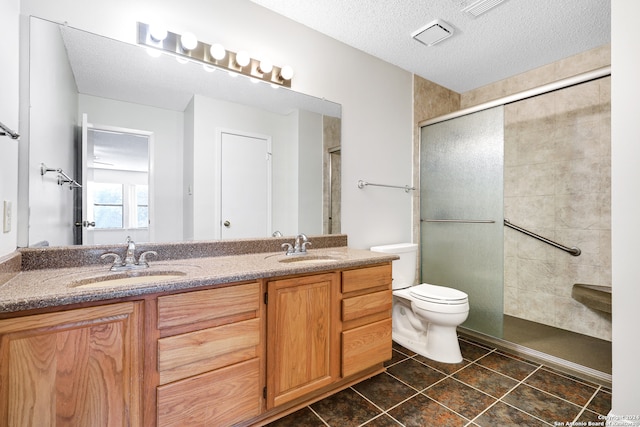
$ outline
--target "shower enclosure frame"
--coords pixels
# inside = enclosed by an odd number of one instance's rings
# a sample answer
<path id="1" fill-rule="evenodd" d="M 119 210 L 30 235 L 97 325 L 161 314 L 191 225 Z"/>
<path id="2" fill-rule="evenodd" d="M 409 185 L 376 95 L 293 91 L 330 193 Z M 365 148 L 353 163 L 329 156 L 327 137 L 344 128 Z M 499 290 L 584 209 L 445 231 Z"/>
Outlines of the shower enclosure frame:
<path id="1" fill-rule="evenodd" d="M 503 106 L 512 103 L 584 83 L 606 77 L 611 75 L 611 66 L 606 66 L 520 92 L 453 112 L 418 122 L 417 129 L 419 135 L 423 127 L 453 119 L 499 106 Z M 611 375 L 517 344 L 495 337 L 462 327 L 461 331 L 466 335 L 492 344 L 496 346 L 531 359 L 593 381 L 605 385 L 611 385 Z M 413 222 L 416 235 L 420 235 L 420 215 L 418 202 L 418 209 L 414 209 L 414 217 Z M 420 156 L 418 156 L 417 174 L 420 173 Z"/>

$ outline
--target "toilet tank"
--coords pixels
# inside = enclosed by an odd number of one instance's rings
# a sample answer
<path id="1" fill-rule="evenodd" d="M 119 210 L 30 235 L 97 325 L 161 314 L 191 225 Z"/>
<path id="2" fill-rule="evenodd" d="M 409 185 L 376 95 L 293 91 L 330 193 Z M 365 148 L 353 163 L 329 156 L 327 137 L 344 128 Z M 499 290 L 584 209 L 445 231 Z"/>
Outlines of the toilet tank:
<path id="1" fill-rule="evenodd" d="M 384 245 L 371 247 L 370 250 L 374 252 L 379 252 L 398 255 L 400 258 L 392 262 L 392 275 L 393 279 L 392 286 L 394 290 L 408 287 L 414 285 L 416 276 L 416 268 L 418 244 L 410 243 L 399 243 L 401 244 Z"/>

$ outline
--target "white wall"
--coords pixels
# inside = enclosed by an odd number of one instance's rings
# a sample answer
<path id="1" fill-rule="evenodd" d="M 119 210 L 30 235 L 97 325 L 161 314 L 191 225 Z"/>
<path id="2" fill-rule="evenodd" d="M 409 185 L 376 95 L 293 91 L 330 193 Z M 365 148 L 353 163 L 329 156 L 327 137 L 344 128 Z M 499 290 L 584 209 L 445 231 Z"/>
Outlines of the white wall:
<path id="1" fill-rule="evenodd" d="M 24 235 L 28 235 L 28 244 L 46 241 L 52 245 L 73 245 L 73 230 L 74 192 L 79 190 L 70 190 L 68 185 L 59 186 L 57 182 L 58 173 L 52 172 L 41 175 L 40 164 L 44 163 L 48 168 L 61 169 L 69 176 L 75 178 L 74 149 L 78 124 L 77 117 L 78 100 L 75 80 L 66 53 L 59 29 L 54 25 L 42 22 L 35 22 L 30 27 L 30 39 L 37 41 L 31 45 L 32 60 L 30 64 L 29 113 L 28 121 L 29 127 L 28 138 L 21 142 L 24 146 L 28 141 L 29 161 L 29 186 L 26 192 L 21 192 L 20 204 L 28 193 L 29 218 L 28 230 Z M 22 233 L 19 243 L 22 247 L 28 245 Z"/>
<path id="2" fill-rule="evenodd" d="M 193 236 L 196 240 L 213 239 L 219 238 L 220 211 L 219 202 L 220 171 L 216 166 L 219 155 L 215 150 L 219 130 L 235 131 L 267 137 L 271 137 L 273 178 L 272 179 L 272 221 L 273 229 L 281 229 L 282 233 L 294 234 L 297 229 L 288 230 L 291 225 L 291 219 L 295 218 L 297 198 L 293 197 L 289 186 L 297 181 L 295 135 L 291 128 L 291 121 L 289 117 L 265 111 L 257 108 L 196 95 L 188 108 L 189 114 L 193 114 L 193 142 L 188 143 L 192 158 L 185 158 L 185 170 L 192 169 L 193 179 L 185 184 L 192 187 L 193 217 L 186 220 L 193 220 Z"/>
<path id="3" fill-rule="evenodd" d="M 192 97 L 191 101 L 184 110 L 184 125 L 183 158 L 183 189 L 184 193 L 183 202 L 183 240 L 194 240 L 194 205 L 193 190 L 194 174 L 193 167 L 194 163 L 195 123 L 194 100 Z"/>
<path id="4" fill-rule="evenodd" d="M 411 239 L 411 197 L 399 190 L 369 189 L 359 190 L 356 185 L 358 179 L 384 183 L 405 185 L 411 183 L 412 93 L 411 74 L 269 11 L 246 0 L 194 0 L 183 6 L 172 0 L 115 0 L 107 2 L 102 0 L 77 1 L 73 0 L 22 0 L 22 12 L 62 22 L 67 21 L 69 25 L 122 40 L 135 42 L 135 21 L 163 20 L 175 32 L 193 31 L 206 42 L 218 41 L 233 51 L 244 50 L 269 55 L 277 65 L 290 64 L 294 69 L 293 89 L 342 104 L 343 119 L 342 178 L 342 231 L 348 234 L 350 247 L 364 248 L 377 244 L 406 241 Z"/>
<path id="5" fill-rule="evenodd" d="M 19 19 L 18 15 L 20 0 L 2 0 L 0 4 L 0 15 L 2 19 L 2 25 L 0 25 L 0 52 L 2 52 L 2 64 L 0 68 L 0 121 L 13 130 L 18 132 L 19 124 Z M 0 257 L 15 250 L 17 243 L 17 229 L 16 225 L 18 192 L 17 188 L 18 176 L 18 150 L 19 142 L 5 136 L 0 136 L 0 218 L 3 213 L 3 201 L 12 201 L 12 215 L 14 219 L 12 231 L 5 233 L 0 225 Z"/>
<path id="6" fill-rule="evenodd" d="M 612 415 L 640 415 L 640 394 L 637 389 L 640 382 L 640 369 L 637 363 L 640 346 L 638 338 L 638 308 L 640 304 L 640 272 L 638 265 L 640 234 L 640 199 L 638 189 L 640 181 L 640 128 L 638 124 L 638 103 L 640 99 L 640 55 L 640 28 L 637 23 L 637 18 L 640 14 L 640 3 L 636 0 L 615 0 L 611 2 L 612 8 L 612 281 L 613 311 L 612 316 L 613 382 Z M 639 425 L 637 417 L 634 425 Z"/>
<path id="7" fill-rule="evenodd" d="M 183 113 L 179 112 L 80 94 L 78 113 L 87 113 L 89 123 L 153 132 L 153 140 L 151 152 L 151 182 L 153 210 L 151 216 L 154 233 L 152 237 L 154 242 L 183 241 L 183 158 L 184 120 Z"/>
<path id="8" fill-rule="evenodd" d="M 323 119 L 321 114 L 304 111 L 299 111 L 298 130 L 298 169 L 297 173 L 298 187 L 298 232 L 309 234 L 322 234 L 323 228 Z"/>

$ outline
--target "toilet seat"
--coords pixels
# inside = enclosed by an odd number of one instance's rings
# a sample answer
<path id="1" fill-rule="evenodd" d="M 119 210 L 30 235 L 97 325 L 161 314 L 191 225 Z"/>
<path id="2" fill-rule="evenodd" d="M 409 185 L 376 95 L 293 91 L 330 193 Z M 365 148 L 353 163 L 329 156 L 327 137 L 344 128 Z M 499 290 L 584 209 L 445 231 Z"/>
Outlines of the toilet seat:
<path id="1" fill-rule="evenodd" d="M 461 291 L 446 287 L 423 283 L 419 285 L 411 287 L 409 290 L 409 294 L 413 297 L 419 300 L 429 302 L 440 304 L 455 305 L 468 303 L 468 295 Z"/>

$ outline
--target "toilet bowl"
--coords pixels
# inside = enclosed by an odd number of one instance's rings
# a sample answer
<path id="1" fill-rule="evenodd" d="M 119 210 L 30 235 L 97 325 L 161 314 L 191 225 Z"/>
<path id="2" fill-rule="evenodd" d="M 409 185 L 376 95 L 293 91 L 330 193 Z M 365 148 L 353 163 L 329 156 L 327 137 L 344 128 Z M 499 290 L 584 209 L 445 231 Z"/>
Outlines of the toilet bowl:
<path id="1" fill-rule="evenodd" d="M 401 259 L 393 261 L 393 282 L 392 337 L 395 342 L 427 358 L 444 363 L 460 363 L 462 359 L 456 331 L 457 326 L 465 321 L 469 312 L 468 296 L 464 292 L 447 287 L 428 284 L 413 285 L 415 280 L 416 260 L 418 245 L 407 243 L 372 247 L 370 251 L 397 254 Z"/>

